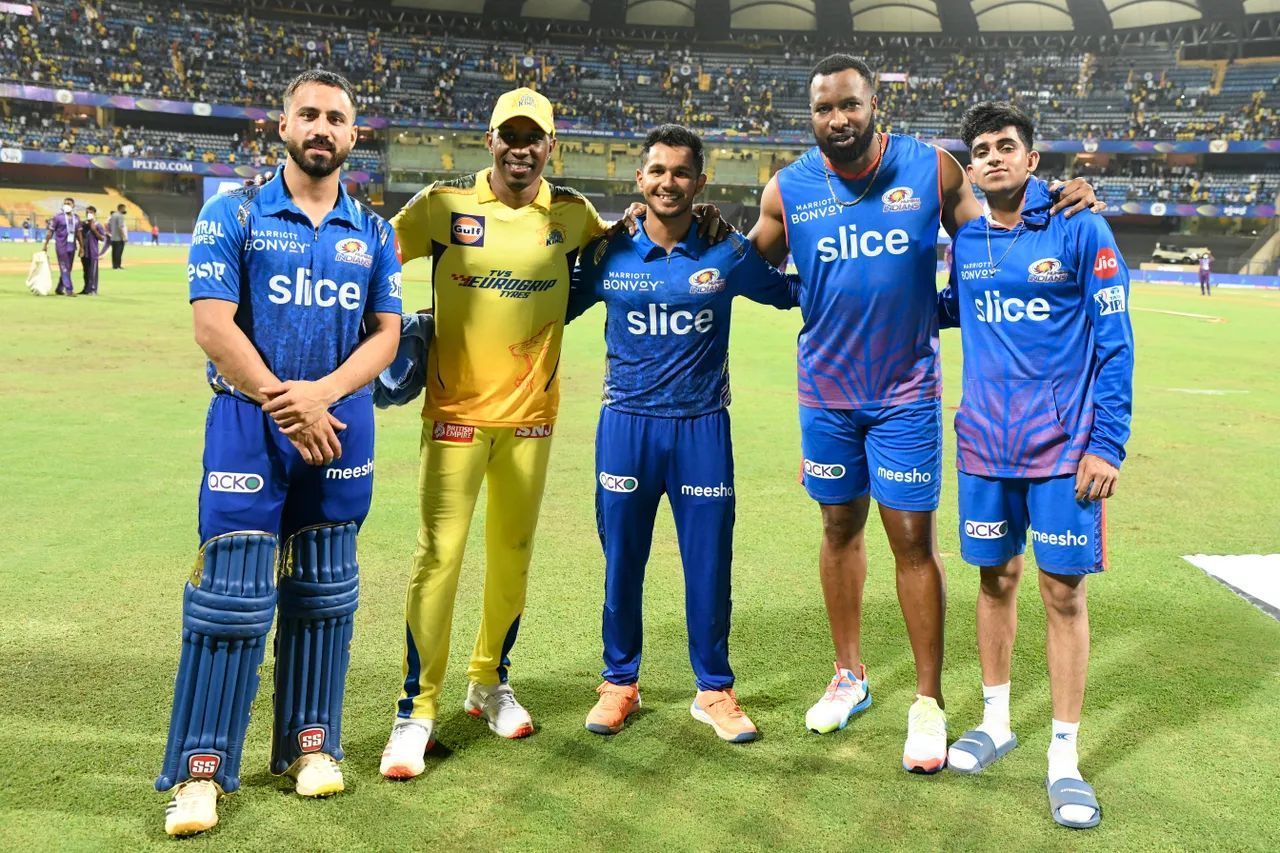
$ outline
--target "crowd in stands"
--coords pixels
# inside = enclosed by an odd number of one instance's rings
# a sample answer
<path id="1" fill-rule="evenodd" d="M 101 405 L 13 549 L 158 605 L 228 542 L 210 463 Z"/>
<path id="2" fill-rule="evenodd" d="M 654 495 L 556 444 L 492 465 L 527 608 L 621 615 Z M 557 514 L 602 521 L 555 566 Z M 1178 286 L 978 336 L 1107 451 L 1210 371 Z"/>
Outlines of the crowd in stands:
<path id="1" fill-rule="evenodd" d="M 289 78 L 306 67 L 325 66 L 345 73 L 357 87 L 361 112 L 396 119 L 422 119 L 472 126 L 485 123 L 494 93 L 517 82 L 533 83 L 554 99 L 565 122 L 585 128 L 636 133 L 664 120 L 741 135 L 804 135 L 808 128 L 806 93 L 808 68 L 827 48 L 735 45 L 690 51 L 689 46 L 622 44 L 615 39 L 511 36 L 499 40 L 363 25 L 357 20 L 277 19 L 262 10 L 220 11 L 181 4 L 142 4 L 139 0 L 51 1 L 40 3 L 40 19 L 0 12 L 0 63 L 12 79 L 59 87 L 213 103 L 271 105 Z M 994 98 L 1014 99 L 1035 115 L 1045 138 L 1275 138 L 1280 135 L 1280 65 L 1232 65 L 1219 92 L 1211 93 L 1211 70 L 1178 66 L 1175 45 L 1152 45 L 1100 56 L 1085 52 L 1057 54 L 1037 48 L 932 49 L 923 43 L 909 48 L 848 46 L 878 71 L 902 78 L 881 82 L 881 121 L 892 129 L 929 136 L 954 136 L 962 110 L 975 101 Z"/>
<path id="2" fill-rule="evenodd" d="M 154 158 L 254 166 L 269 170 L 279 164 L 285 155 L 283 144 L 276 134 L 274 125 L 233 122 L 219 123 L 241 127 L 237 132 L 205 132 L 164 130 L 119 124 L 112 127 L 100 127 L 83 118 L 71 119 L 39 104 L 16 102 L 23 106 L 12 109 L 10 117 L 0 117 L 0 142 L 3 146 L 33 150 L 100 155 L 118 158 Z M 348 158 L 346 168 L 377 173 L 383 173 L 382 158 L 377 150 L 356 147 Z"/>
<path id="3" fill-rule="evenodd" d="M 1280 167 L 1258 172 L 1203 171 L 1190 165 L 1170 164 L 1158 160 L 1121 158 L 1102 166 L 1085 163 L 1078 168 L 1077 174 L 1088 178 L 1094 185 L 1100 197 L 1112 204 L 1127 202 L 1205 203 L 1212 204 L 1274 204 L 1280 185 Z"/>

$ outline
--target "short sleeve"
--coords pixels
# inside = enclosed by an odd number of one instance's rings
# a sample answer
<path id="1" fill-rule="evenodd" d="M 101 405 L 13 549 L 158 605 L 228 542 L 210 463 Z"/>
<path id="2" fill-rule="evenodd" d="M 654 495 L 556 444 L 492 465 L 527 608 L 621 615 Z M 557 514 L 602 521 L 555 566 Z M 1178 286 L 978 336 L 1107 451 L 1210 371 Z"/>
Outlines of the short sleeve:
<path id="1" fill-rule="evenodd" d="M 377 239 L 375 258 L 370 280 L 370 288 L 369 311 L 375 313 L 402 313 L 402 298 L 401 265 L 396 248 L 396 238 L 390 226 L 381 217 L 374 220 Z"/>
<path id="2" fill-rule="evenodd" d="M 404 263 L 429 255 L 431 242 L 429 217 L 430 197 L 434 183 L 418 193 L 395 214 L 390 221 L 397 247 L 399 262 Z"/>
<path id="3" fill-rule="evenodd" d="M 591 241 L 605 233 L 609 226 L 601 217 L 590 201 L 583 198 L 584 214 L 583 228 L 578 241 L 579 248 L 585 249 Z"/>
<path id="4" fill-rule="evenodd" d="M 204 299 L 217 299 L 239 304 L 240 297 L 245 226 L 240 219 L 247 219 L 249 200 L 237 194 L 214 195 L 202 208 L 193 231 L 187 270 L 189 289 L 189 302 Z"/>

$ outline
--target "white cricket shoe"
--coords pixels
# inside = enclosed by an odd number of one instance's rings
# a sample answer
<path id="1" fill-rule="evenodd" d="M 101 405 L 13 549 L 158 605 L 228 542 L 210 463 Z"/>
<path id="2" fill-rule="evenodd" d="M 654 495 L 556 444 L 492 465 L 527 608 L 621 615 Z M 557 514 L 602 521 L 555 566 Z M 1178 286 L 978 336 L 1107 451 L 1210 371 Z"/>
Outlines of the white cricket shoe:
<path id="1" fill-rule="evenodd" d="M 908 721 L 908 732 L 903 755 L 903 768 L 909 772 L 924 774 L 936 773 L 946 766 L 947 748 L 947 721 L 945 711 L 940 708 L 935 699 L 918 694 L 915 701 L 909 710 Z"/>
<path id="2" fill-rule="evenodd" d="M 517 700 L 509 684 L 486 685 L 470 682 L 463 709 L 472 717 L 484 717 L 492 731 L 501 737 L 512 739 L 522 738 L 531 735 L 534 729 L 529 713 Z"/>
<path id="3" fill-rule="evenodd" d="M 338 793 L 346 789 L 342 772 L 336 760 L 326 753 L 309 753 L 300 757 L 286 773 L 295 780 L 295 790 L 298 795 L 305 797 L 323 797 Z"/>
<path id="4" fill-rule="evenodd" d="M 806 729 L 816 733 L 828 733 L 845 728 L 851 716 L 868 708 L 872 702 L 866 678 L 865 667 L 860 664 L 857 673 L 835 666 L 836 672 L 829 683 L 824 696 L 808 709 L 805 719 Z"/>
<path id="5" fill-rule="evenodd" d="M 216 805 L 219 792 L 216 784 L 209 780 L 202 779 L 188 781 L 179 785 L 166 809 L 165 830 L 169 836 L 188 836 L 211 829 L 218 823 Z"/>
<path id="6" fill-rule="evenodd" d="M 428 719 L 399 720 L 393 727 L 388 741 L 381 758 L 380 767 L 381 776 L 391 779 L 410 779 L 422 774 L 425 769 L 425 753 L 430 749 L 434 742 L 433 734 L 435 721 Z"/>

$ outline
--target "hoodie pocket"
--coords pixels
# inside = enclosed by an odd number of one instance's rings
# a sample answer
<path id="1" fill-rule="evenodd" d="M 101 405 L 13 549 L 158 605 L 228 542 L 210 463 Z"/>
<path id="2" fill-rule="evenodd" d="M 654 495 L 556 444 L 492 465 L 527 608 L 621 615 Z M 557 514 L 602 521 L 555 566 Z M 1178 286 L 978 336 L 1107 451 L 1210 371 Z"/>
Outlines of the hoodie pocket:
<path id="1" fill-rule="evenodd" d="M 1063 425 L 1052 383 L 1048 381 L 976 378 L 965 380 L 961 405 L 955 419 L 959 451 L 967 458 L 994 468 L 1035 468 L 1048 463 L 1070 438 Z"/>

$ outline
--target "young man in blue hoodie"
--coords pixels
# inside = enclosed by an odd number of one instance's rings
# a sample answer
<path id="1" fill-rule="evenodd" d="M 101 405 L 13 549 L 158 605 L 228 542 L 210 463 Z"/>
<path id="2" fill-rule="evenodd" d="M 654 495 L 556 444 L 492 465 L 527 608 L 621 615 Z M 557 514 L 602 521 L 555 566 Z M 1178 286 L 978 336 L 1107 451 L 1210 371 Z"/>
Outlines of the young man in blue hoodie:
<path id="1" fill-rule="evenodd" d="M 951 284 L 940 296 L 940 325 L 961 325 L 964 351 L 963 396 L 956 420 L 961 553 L 966 562 L 982 567 L 977 622 L 984 695 L 984 721 L 951 744 L 947 763 L 958 772 L 977 773 L 1017 745 L 1009 723 L 1010 668 L 1016 625 L 1017 591 L 1029 527 L 1047 619 L 1047 649 L 1053 710 L 1047 781 L 1052 817 L 1065 827 L 1086 828 L 1097 825 L 1102 815 L 1095 793 L 1079 773 L 1076 743 L 1090 647 L 1085 578 L 1106 567 L 1105 499 L 1113 494 L 1130 430 L 1134 339 L 1127 311 L 1129 273 L 1108 225 L 1100 216 L 1052 217 L 1048 187 L 1032 175 L 1040 157 L 1032 147 L 1034 125 L 1023 112 L 1009 104 L 983 103 L 967 112 L 961 134 L 972 155 L 966 174 L 985 194 L 990 213 L 964 224 L 956 233 Z"/>

